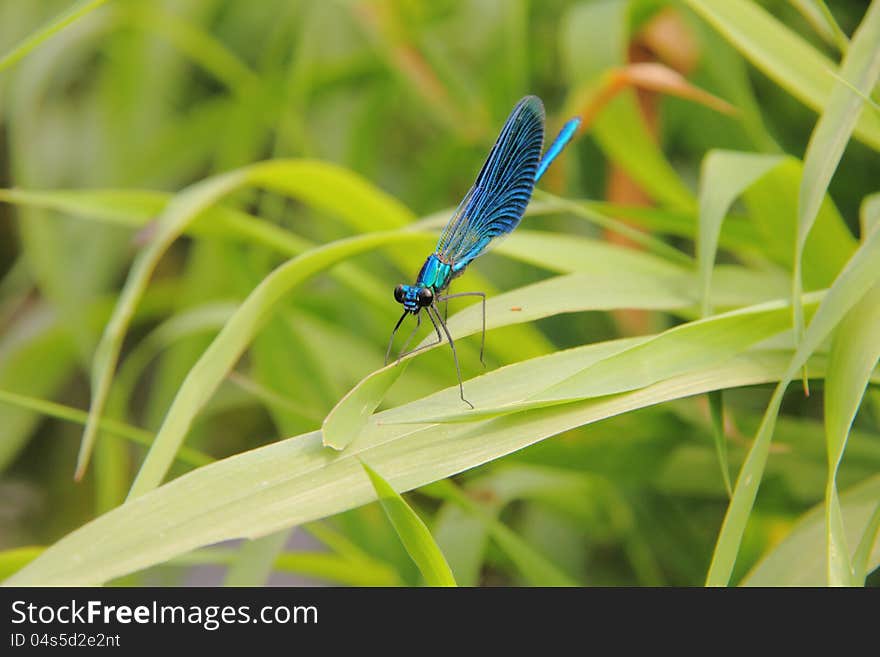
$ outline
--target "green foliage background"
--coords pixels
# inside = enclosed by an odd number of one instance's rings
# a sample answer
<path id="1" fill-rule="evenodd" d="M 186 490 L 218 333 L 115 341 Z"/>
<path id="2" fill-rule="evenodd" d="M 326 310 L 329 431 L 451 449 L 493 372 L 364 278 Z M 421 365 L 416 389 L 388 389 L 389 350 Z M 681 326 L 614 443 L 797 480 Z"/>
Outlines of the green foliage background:
<path id="1" fill-rule="evenodd" d="M 277 1 L 203 0 L 0 2 L 0 124 L 0 573 L 11 583 L 189 583 L 206 564 L 228 584 L 263 584 L 272 573 L 352 585 L 440 584 L 500 585 L 862 584 L 880 562 L 880 396 L 877 391 L 880 324 L 880 93 L 880 6 L 861 2 L 670 0 Z M 414 276 L 444 222 L 472 182 L 509 110 L 527 92 L 543 97 L 550 133 L 586 106 L 627 62 L 627 47 L 664 12 L 673 12 L 696 55 L 689 82 L 738 108 L 731 116 L 687 97 L 659 96 L 656 144 L 627 88 L 609 102 L 548 174 L 521 227 L 455 283 L 455 289 L 488 292 L 487 371 L 479 365 L 479 310 L 464 303 L 449 308 L 473 413 L 460 404 L 448 347 L 381 369 L 389 332 L 400 311 L 390 290 Z M 626 173 L 651 202 L 633 208 L 608 193 L 613 168 Z M 626 234 L 636 243 L 613 245 L 607 231 Z M 796 381 L 807 373 L 810 396 Z"/>

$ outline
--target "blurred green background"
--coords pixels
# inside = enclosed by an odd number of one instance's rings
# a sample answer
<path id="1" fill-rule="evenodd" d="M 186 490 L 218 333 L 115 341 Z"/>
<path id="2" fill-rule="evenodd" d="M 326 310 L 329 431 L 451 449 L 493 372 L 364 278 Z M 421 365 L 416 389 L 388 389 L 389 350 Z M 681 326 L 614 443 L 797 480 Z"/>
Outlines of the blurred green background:
<path id="1" fill-rule="evenodd" d="M 268 158 L 306 158 L 331 162 L 357 173 L 420 216 L 448 214 L 471 184 L 506 116 L 521 95 L 536 93 L 546 104 L 549 133 L 583 105 L 578 100 L 603 74 L 632 62 L 656 62 L 740 110 L 732 116 L 693 99 L 626 85 L 619 99 L 638 100 L 644 123 L 685 191 L 679 194 L 630 162 L 642 152 L 619 135 L 614 105 L 599 107 L 597 116 L 546 178 L 542 187 L 562 197 L 608 201 L 611 214 L 650 233 L 652 216 L 619 210 L 631 206 L 665 209 L 687 228 L 659 230 L 675 248 L 694 254 L 695 201 L 702 158 L 712 148 L 802 156 L 818 116 L 755 67 L 684 3 L 647 0 L 310 1 L 306 0 L 113 0 L 54 35 L 0 75 L 0 188 L 34 190 L 152 190 L 172 193 L 209 176 Z M 455 478 L 525 543 L 576 583 L 591 585 L 701 585 L 728 502 L 715 453 L 706 399 L 691 398 L 633 412 L 565 433 Z M 22 202 L 0 204 L 0 390 L 88 409 L 93 352 L 136 253 L 155 232 L 146 219 L 109 219 Z M 388 289 L 384 302 L 363 298 L 327 274 L 313 278 L 291 295 L 192 427 L 186 445 L 219 458 L 316 428 L 339 398 L 382 363 L 388 334 L 400 310 L 391 295 L 394 284 L 411 281 L 427 252 L 403 246 L 405 269 L 382 254 L 359 255 L 351 261 Z M 154 433 L 183 379 L 229 314 L 284 256 L 257 243 L 186 236 L 176 241 L 161 262 L 125 340 L 118 377 L 129 390 L 110 401 L 107 415 Z M 71 479 L 83 426 L 3 399 L 0 406 L 0 550 L 47 545 L 122 502 L 146 450 L 128 441 L 99 439 L 92 466 L 81 483 Z M 788 533 L 800 515 L 823 499 L 826 472 L 820 380 L 806 399 L 795 384 L 786 396 L 768 468 L 746 534 L 734 582 Z M 418 583 L 418 573 L 375 503 L 275 538 L 290 559 L 277 563 L 274 582 Z M 617 311 L 563 314 L 488 334 L 488 369 L 580 344 L 661 330 L 682 320 L 666 313 Z M 460 583 L 498 585 L 533 583 L 495 540 L 457 550 L 469 521 L 436 497 L 416 492 L 406 497 L 432 528 Z M 354 231 L 329 214 L 270 192 L 243 191 L 228 202 L 315 244 L 338 240 Z M 879 189 L 880 159 L 873 149 L 853 139 L 828 190 L 848 227 L 858 237 L 861 200 Z M 237 548 L 229 545 L 127 577 L 125 583 L 218 583 Z M 861 481 L 880 467 L 880 406 L 864 404 L 839 479 L 841 489 Z M 0 0 L 0 54 L 73 4 L 69 0 Z M 508 290 L 547 278 L 547 270 L 492 253 L 479 260 L 458 289 Z M 448 351 L 436 350 L 416 360 L 387 398 L 391 407 L 456 383 Z M 730 460 L 738 468 L 769 397 L 769 385 L 728 393 Z M 835 62 L 840 56 L 792 1 L 770 0 L 758 4 Z M 568 213 L 527 217 L 528 228 L 631 242 Z M 827 3 L 842 31 L 850 36 L 865 14 L 868 2 L 835 0 Z M 335 568 L 314 555 L 338 554 L 343 540 L 375 570 Z M 479 375 L 478 336 L 459 347 L 465 378 Z M 189 323 L 155 332 L 164 320 L 190 311 Z M 718 260 L 735 263 L 738 255 L 728 248 Z M 178 461 L 173 476 L 193 467 Z M 754 209 L 738 203 L 738 217 Z"/>

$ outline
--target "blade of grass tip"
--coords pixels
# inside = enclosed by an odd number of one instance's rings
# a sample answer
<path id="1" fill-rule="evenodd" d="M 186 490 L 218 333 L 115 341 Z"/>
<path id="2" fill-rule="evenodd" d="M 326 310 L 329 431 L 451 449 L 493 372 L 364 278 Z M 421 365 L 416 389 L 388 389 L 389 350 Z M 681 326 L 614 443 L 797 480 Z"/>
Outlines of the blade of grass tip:
<path id="1" fill-rule="evenodd" d="M 874 368 L 880 358 L 880 309 L 880 285 L 875 285 L 848 313 L 834 332 L 826 376 L 824 406 L 828 467 L 826 491 L 826 536 L 828 585 L 845 586 L 854 584 L 854 573 L 851 565 L 837 490 L 837 473 L 842 460 L 849 433 Z"/>
<path id="2" fill-rule="evenodd" d="M 713 150 L 704 158 L 700 177 L 698 234 L 696 252 L 702 315 L 707 317 L 712 311 L 710 302 L 711 280 L 722 224 L 734 201 L 748 188 L 782 161 L 783 156 Z"/>
<path id="3" fill-rule="evenodd" d="M 733 203 L 740 194 L 780 162 L 781 156 L 715 150 L 709 153 L 703 160 L 698 197 L 699 212 L 697 248 L 697 268 L 701 315 L 706 318 L 712 311 L 710 299 L 711 289 L 711 279 L 723 222 Z M 720 390 L 709 394 L 709 405 L 712 421 L 714 441 L 728 497 L 732 496 L 726 441 L 723 424 L 723 397 Z"/>
<path id="4" fill-rule="evenodd" d="M 323 420 L 321 429 L 323 444 L 337 450 L 343 450 L 358 433 L 360 428 L 366 425 L 368 421 L 391 387 L 405 371 L 409 363 L 409 359 L 404 359 L 400 363 L 393 361 L 388 365 L 365 378 L 345 394 Z"/>
<path id="5" fill-rule="evenodd" d="M 724 427 L 724 419 L 723 392 L 719 390 L 708 393 L 708 397 L 714 442 L 720 466 L 725 487 L 728 497 L 732 497 L 732 488 L 730 479 L 728 458 L 727 457 L 727 445 Z"/>
<path id="6" fill-rule="evenodd" d="M 227 586 L 264 586 L 271 573 L 276 560 L 282 552 L 293 529 L 285 529 L 253 540 L 246 541 L 241 545 L 227 571 L 223 584 Z"/>
<path id="7" fill-rule="evenodd" d="M 383 478 L 366 464 L 360 463 L 367 474 L 378 496 L 382 507 L 409 555 L 417 565 L 424 578 L 426 584 L 430 586 L 456 586 L 455 580 L 448 564 L 425 524 L 403 499 Z"/>
<path id="8" fill-rule="evenodd" d="M 108 1 L 106 0 L 80 0 L 19 43 L 9 52 L 0 59 L 0 72 L 14 65 L 42 43 L 61 30 L 95 10 Z"/>
<path id="9" fill-rule="evenodd" d="M 822 300 L 783 376 L 776 387 L 752 445 L 741 468 L 730 504 L 721 528 L 705 583 L 710 586 L 726 586 L 730 579 L 746 525 L 750 516 L 769 452 L 770 444 L 783 395 L 788 385 L 812 353 L 839 323 L 844 316 L 880 278 L 880 231 L 874 231 L 857 250 Z"/>
<path id="10" fill-rule="evenodd" d="M 868 562 L 874 545 L 880 533 L 880 503 L 878 503 L 866 527 L 852 560 L 853 576 L 853 584 L 856 586 L 864 586 L 867 574 Z"/>
<path id="11" fill-rule="evenodd" d="M 802 271 L 803 252 L 807 237 L 815 221 L 833 175 L 838 165 L 863 108 L 861 95 L 853 91 L 849 85 L 836 83 L 809 141 L 806 151 L 798 201 L 797 230 L 792 281 L 792 303 L 795 339 L 795 345 L 800 341 L 804 328 L 803 310 L 800 299 L 803 290 Z M 840 76 L 865 95 L 869 94 L 880 77 L 880 2 L 873 2 L 855 33 L 840 67 Z M 809 394 L 806 369 L 803 376 L 805 394 Z"/>

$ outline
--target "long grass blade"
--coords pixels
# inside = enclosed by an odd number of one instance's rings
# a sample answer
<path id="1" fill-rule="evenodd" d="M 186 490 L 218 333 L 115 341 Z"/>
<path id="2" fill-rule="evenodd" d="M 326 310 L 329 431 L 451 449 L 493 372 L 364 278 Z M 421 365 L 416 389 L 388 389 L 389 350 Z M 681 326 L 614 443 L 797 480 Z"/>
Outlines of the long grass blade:
<path id="1" fill-rule="evenodd" d="M 11 67 L 48 39 L 66 27 L 94 11 L 107 2 L 107 0 L 79 0 L 44 26 L 27 37 L 0 59 L 0 72 Z"/>
<path id="2" fill-rule="evenodd" d="M 828 565 L 828 585 L 845 586 L 855 583 L 837 491 L 837 473 L 844 454 L 848 436 L 870 377 L 880 357 L 880 296 L 880 285 L 875 285 L 848 313 L 834 332 L 825 387 L 825 422 L 828 463 L 828 477 L 826 489 L 826 522 Z"/>
<path id="3" fill-rule="evenodd" d="M 798 212 L 792 285 L 793 322 L 796 342 L 800 340 L 805 326 L 800 299 L 803 290 L 802 273 L 804 247 L 829 185 L 863 107 L 862 97 L 845 84 L 836 83 L 812 134 L 806 152 L 798 202 Z M 853 39 L 840 67 L 840 75 L 863 94 L 869 94 L 880 77 L 880 2 L 874 2 L 869 8 Z M 806 371 L 803 381 L 806 387 Z"/>
<path id="4" fill-rule="evenodd" d="M 312 432 L 233 456 L 195 471 L 131 500 L 62 538 L 4 585 L 98 584 L 204 546 L 234 538 L 262 536 L 284 528 L 327 517 L 377 499 L 358 458 L 384 470 L 395 491 L 407 491 L 488 462 L 565 431 L 632 410 L 724 388 L 759 384 L 779 380 L 791 360 L 791 352 L 758 351 L 733 358 L 722 365 L 701 370 L 640 390 L 511 416 L 493 421 L 455 425 L 392 425 L 395 417 L 419 412 L 418 406 L 432 402 L 432 397 L 378 414 L 368 430 L 343 452 L 331 452 L 322 446 L 320 432 Z M 584 347 L 520 363 L 472 380 L 469 393 L 475 402 L 502 401 L 513 383 L 534 380 L 539 387 L 563 365 L 576 359 L 578 368 L 622 347 L 612 342 Z M 457 386 L 433 395 L 434 403 L 449 405 L 458 397 Z M 820 377 L 825 369 L 821 358 L 811 362 L 811 372 Z"/>
<path id="5" fill-rule="evenodd" d="M 719 534 L 706 580 L 707 585 L 724 586 L 729 583 L 747 521 L 750 515 L 766 463 L 776 420 L 785 390 L 792 379 L 819 345 L 834 329 L 848 312 L 880 277 L 880 232 L 874 232 L 856 252 L 822 301 L 794 355 L 785 374 L 777 385 L 737 480 L 733 496 Z"/>

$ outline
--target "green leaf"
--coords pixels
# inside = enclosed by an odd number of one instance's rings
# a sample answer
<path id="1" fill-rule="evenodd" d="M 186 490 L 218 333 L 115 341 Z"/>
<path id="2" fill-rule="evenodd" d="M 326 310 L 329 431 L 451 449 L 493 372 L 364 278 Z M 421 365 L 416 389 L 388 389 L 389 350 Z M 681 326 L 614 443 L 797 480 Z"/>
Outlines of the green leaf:
<path id="1" fill-rule="evenodd" d="M 129 494 L 130 498 L 138 496 L 160 484 L 195 417 L 241 356 L 280 300 L 295 287 L 309 277 L 355 254 L 391 244 L 424 241 L 426 236 L 420 233 L 400 231 L 371 233 L 343 240 L 312 250 L 278 267 L 255 288 L 230 319 L 190 371 L 177 393 L 158 432 L 154 443 L 139 471 Z"/>
<path id="2" fill-rule="evenodd" d="M 792 294 L 795 340 L 799 341 L 802 334 L 804 321 L 800 298 L 803 288 L 801 269 L 805 243 L 815 221 L 832 177 L 842 156 L 863 106 L 861 95 L 869 94 L 880 77 L 880 3 L 874 2 L 869 8 L 853 39 L 840 67 L 840 75 L 854 87 L 838 82 L 834 86 L 827 103 L 811 136 L 806 152 L 798 202 L 797 232 L 792 283 Z"/>
<path id="3" fill-rule="evenodd" d="M 27 37 L 0 59 L 0 72 L 15 65 L 20 60 L 56 33 L 105 4 L 107 0 L 79 0 L 43 27 Z"/>
<path id="4" fill-rule="evenodd" d="M 96 436 L 96 422 L 104 407 L 125 334 L 133 314 L 161 257 L 174 240 L 205 210 L 233 191 L 249 186 L 260 186 L 298 198 L 320 209 L 338 213 L 356 223 L 371 219 L 372 227 L 404 224 L 411 218 L 398 202 L 383 194 L 346 170 L 322 162 L 277 160 L 257 164 L 201 181 L 174 198 L 159 218 L 157 233 L 147 247 L 136 257 L 115 309 L 95 353 L 92 371 L 92 401 L 77 463 L 77 478 L 81 477 L 87 465 Z"/>
<path id="5" fill-rule="evenodd" d="M 133 227 L 146 226 L 165 210 L 174 196 L 167 193 L 137 190 L 42 190 L 0 189 L 0 201 L 31 207 L 51 209 L 86 219 Z M 185 233 L 201 237 L 231 239 L 261 245 L 284 255 L 295 256 L 313 248 L 315 244 L 275 225 L 243 212 L 222 206 L 214 206 L 202 212 L 183 229 Z M 332 275 L 365 298 L 375 302 L 387 300 L 387 287 L 378 284 L 370 274 L 347 263 L 343 263 L 332 270 Z"/>
<path id="6" fill-rule="evenodd" d="M 699 224 L 697 246 L 697 264 L 701 293 L 701 313 L 705 316 L 712 312 L 709 298 L 711 287 L 711 276 L 714 265 L 722 224 L 731 206 L 741 193 L 781 161 L 781 156 L 713 150 L 703 160 L 700 180 L 699 203 Z"/>
<path id="7" fill-rule="evenodd" d="M 837 473 L 842 460 L 848 436 L 870 377 L 880 357 L 880 296 L 880 285 L 875 285 L 846 315 L 835 331 L 830 352 L 824 399 L 828 465 L 828 481 L 826 491 L 826 524 L 828 552 L 828 584 L 838 586 L 850 585 L 854 583 L 837 490 Z"/>
<path id="8" fill-rule="evenodd" d="M 757 4 L 748 0 L 684 0 L 690 8 L 713 26 L 759 69 L 803 103 L 819 113 L 826 107 L 836 81 L 833 72 L 836 68 L 833 63 L 802 38 Z M 880 115 L 868 112 L 862 115 L 855 128 L 856 137 L 876 150 L 880 150 Z"/>
<path id="9" fill-rule="evenodd" d="M 366 472 L 378 496 L 382 507 L 410 556 L 418 567 L 427 585 L 432 586 L 456 586 L 452 572 L 442 553 L 422 520 L 382 477 L 362 461 L 361 465 Z"/>
<path id="10" fill-rule="evenodd" d="M 245 452 L 190 472 L 107 513 L 65 536 L 29 565 L 6 581 L 5 585 L 96 584 L 154 565 L 199 547 L 235 538 L 256 537 L 345 511 L 376 499 L 358 458 L 388 473 L 388 482 L 397 491 L 410 490 L 504 456 L 564 431 L 632 410 L 717 389 L 759 384 L 779 380 L 791 359 L 790 352 L 755 351 L 648 388 L 477 423 L 419 426 L 390 424 L 397 416 L 417 414 L 424 403 L 448 407 L 457 399 L 457 386 L 408 405 L 377 414 L 370 426 L 346 451 L 334 452 L 322 447 L 320 432 L 315 431 Z M 596 344 L 556 353 L 497 370 L 469 382 L 469 395 L 480 404 L 511 401 L 511 387 L 535 379 L 538 387 L 559 376 L 557 371 L 575 360 L 578 368 L 622 348 L 632 341 Z M 821 358 L 811 361 L 811 371 L 818 377 L 825 370 Z"/>
<path id="11" fill-rule="evenodd" d="M 0 579 L 5 579 L 19 570 L 27 564 L 34 560 L 37 556 L 43 552 L 44 548 L 40 546 L 28 546 L 10 549 L 0 552 Z"/>
<path id="12" fill-rule="evenodd" d="M 732 488 L 730 479 L 729 466 L 727 452 L 727 442 L 724 427 L 724 414 L 723 395 L 722 391 L 712 391 L 708 396 L 712 426 L 713 438 L 721 470 L 725 488 L 729 497 L 732 496 Z"/>
<path id="13" fill-rule="evenodd" d="M 574 274 L 553 278 L 490 298 L 486 302 L 487 331 L 515 323 L 531 321 L 556 314 L 590 310 L 608 310 L 620 308 L 636 308 L 662 310 L 684 309 L 693 306 L 698 298 L 693 276 L 668 265 L 661 267 L 645 267 L 647 260 L 631 257 L 631 266 L 618 270 L 612 267 L 589 274 Z M 368 423 L 372 413 L 379 405 L 387 392 L 402 373 L 403 367 L 391 364 L 366 377 L 341 399 L 326 417 L 322 427 L 325 445 L 339 449 L 348 445 Z M 763 293 L 773 297 L 774 285 L 765 279 L 748 282 L 747 277 L 731 276 L 731 270 L 724 270 L 715 291 L 718 305 L 735 305 L 760 300 Z M 448 326 L 455 340 L 480 331 L 482 327 L 482 309 L 475 304 L 449 318 Z M 597 247 L 595 251 L 596 258 L 586 258 L 587 267 L 599 267 L 604 260 L 619 250 L 624 256 L 627 250 L 608 247 L 605 254 Z M 566 261 L 565 250 L 561 245 L 557 252 L 561 263 Z M 531 253 L 542 253 L 542 244 L 536 241 Z M 403 358 L 402 365 L 418 355 Z M 443 347 L 439 344 L 424 350 Z M 526 244 L 521 251 L 530 252 Z"/>
<path id="14" fill-rule="evenodd" d="M 758 487 L 762 478 L 777 417 L 785 390 L 797 371 L 804 366 L 810 355 L 834 329 L 849 310 L 880 277 L 880 232 L 874 232 L 855 253 L 823 299 L 804 335 L 784 375 L 775 389 L 756 436 L 738 476 L 733 496 L 719 534 L 707 577 L 707 585 L 723 586 L 729 583 L 744 531 L 753 507 Z"/>
<path id="15" fill-rule="evenodd" d="M 15 393 L 8 391 L 0 390 L 0 403 L 27 410 L 47 416 L 84 425 L 88 414 L 80 410 L 62 404 Z M 129 440 L 133 443 L 148 447 L 153 443 L 153 435 L 149 432 L 116 420 L 102 418 L 98 423 L 101 430 L 112 436 Z M 177 460 L 193 467 L 198 467 L 213 462 L 213 458 L 197 450 L 184 446 L 177 455 Z"/>
<path id="16" fill-rule="evenodd" d="M 880 535 L 880 501 L 878 501 L 873 513 L 870 518 L 866 526 L 861 539 L 852 558 L 853 572 L 853 583 L 864 587 L 866 575 L 875 568 L 877 564 L 877 560 L 872 558 L 872 548 L 877 542 L 878 535 Z"/>
<path id="17" fill-rule="evenodd" d="M 839 26 L 824 0 L 788 0 L 812 26 L 818 35 L 829 44 L 837 48 L 840 52 L 845 53 L 849 45 L 849 39 Z"/>
<path id="18" fill-rule="evenodd" d="M 528 391 L 514 402 L 501 406 L 475 403 L 475 409 L 463 411 L 456 404 L 442 408 L 425 403 L 420 407 L 421 415 L 407 416 L 406 422 L 468 422 L 478 418 L 488 418 L 639 389 L 713 364 L 717 366 L 752 346 L 784 331 L 789 325 L 789 307 L 785 302 L 777 301 L 746 308 L 677 326 L 657 335 L 640 338 L 615 353 L 576 369 L 576 360 L 564 370 L 560 369 L 555 380 L 536 392 L 534 377 L 525 387 L 521 384 L 514 389 Z M 812 294 L 807 302 L 812 305 L 818 302 L 818 295 Z"/>
<path id="19" fill-rule="evenodd" d="M 744 586 L 824 586 L 827 581 L 827 556 L 825 532 L 825 513 L 824 504 L 819 504 L 803 515 L 787 537 L 757 563 L 742 581 Z M 848 543 L 853 546 L 858 543 L 860 537 L 870 532 L 873 514 L 880 504 L 880 475 L 875 475 L 842 493 L 840 499 L 842 514 L 846 527 Z M 866 562 L 869 571 L 880 565 L 880 542 L 871 549 Z"/>
<path id="20" fill-rule="evenodd" d="M 768 257 L 789 270 L 794 271 L 795 250 L 791 247 L 797 230 L 797 201 L 803 174 L 802 164 L 793 157 L 786 157 L 779 165 L 768 172 L 745 191 L 743 196 L 751 217 L 759 232 L 758 242 Z M 857 242 L 830 197 L 826 194 L 803 250 L 803 279 L 807 290 L 829 287 L 855 250 Z M 787 295 L 791 295 L 791 281 Z"/>

